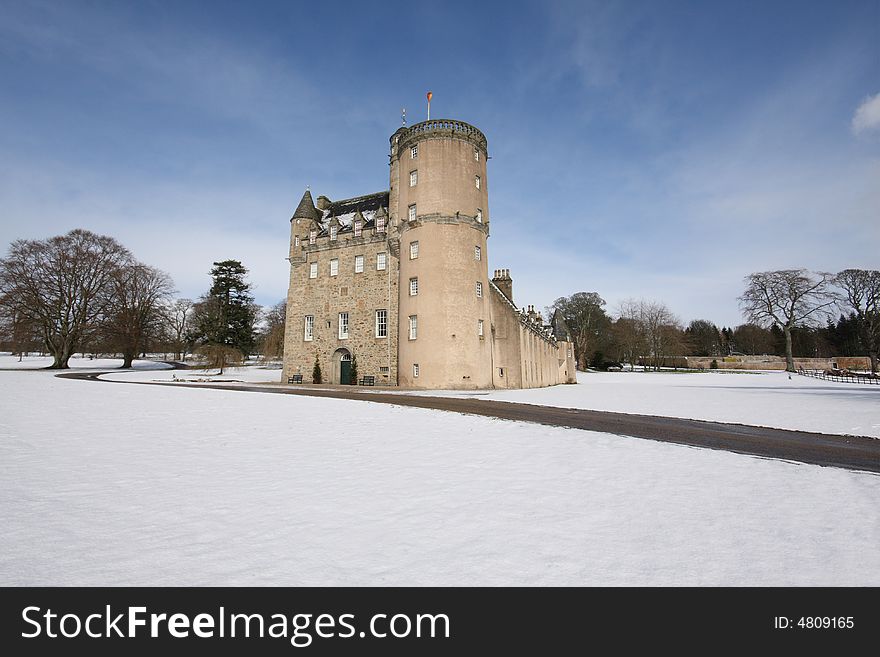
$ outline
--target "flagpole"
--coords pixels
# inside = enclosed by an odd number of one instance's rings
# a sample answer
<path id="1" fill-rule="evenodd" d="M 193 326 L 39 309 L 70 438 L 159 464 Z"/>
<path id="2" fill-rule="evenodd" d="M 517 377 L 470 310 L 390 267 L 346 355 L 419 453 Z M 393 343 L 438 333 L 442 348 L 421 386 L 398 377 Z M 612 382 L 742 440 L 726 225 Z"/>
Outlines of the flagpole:
<path id="1" fill-rule="evenodd" d="M 432 96 L 433 95 L 431 91 L 430 91 L 426 93 L 427 101 L 427 120 L 430 121 L 430 108 Z"/>

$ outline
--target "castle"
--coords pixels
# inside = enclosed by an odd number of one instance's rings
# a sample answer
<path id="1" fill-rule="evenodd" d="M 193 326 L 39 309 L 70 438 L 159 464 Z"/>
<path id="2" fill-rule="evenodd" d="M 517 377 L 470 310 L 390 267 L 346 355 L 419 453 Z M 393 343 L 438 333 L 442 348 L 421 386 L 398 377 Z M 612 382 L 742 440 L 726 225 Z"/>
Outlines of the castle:
<path id="1" fill-rule="evenodd" d="M 527 388 L 576 382 L 573 350 L 562 319 L 556 316 L 548 326 L 532 306 L 522 311 L 514 304 L 512 280 L 508 269 L 495 270 L 490 280 L 487 261 L 487 242 L 490 226 L 487 178 L 487 140 L 480 130 L 462 121 L 438 119 L 399 128 L 390 138 L 390 187 L 387 191 L 336 201 L 320 195 L 316 202 L 307 189 L 291 219 L 290 275 L 285 336 L 283 382 L 296 378 L 310 383 L 316 358 L 325 383 L 352 384 L 352 359 L 356 361 L 357 378 L 371 377 L 375 384 L 434 389 Z"/>

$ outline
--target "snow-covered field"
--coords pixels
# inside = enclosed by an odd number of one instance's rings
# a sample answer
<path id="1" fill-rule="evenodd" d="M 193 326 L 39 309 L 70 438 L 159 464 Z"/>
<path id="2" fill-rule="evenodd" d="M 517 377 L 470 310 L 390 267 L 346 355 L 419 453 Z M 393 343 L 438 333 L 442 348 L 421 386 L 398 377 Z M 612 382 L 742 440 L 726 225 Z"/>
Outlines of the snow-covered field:
<path id="1" fill-rule="evenodd" d="M 163 386 L 133 386 L 55 378 L 51 372 L 0 372 L 0 585 L 428 585 L 880 585 L 880 477 L 871 474 L 783 462 L 610 435 L 363 402 Z"/>
<path id="2" fill-rule="evenodd" d="M 0 370 L 12 369 L 33 370 L 50 367 L 54 361 L 51 356 L 25 356 L 20 361 L 18 356 L 13 356 L 7 353 L 0 353 Z M 92 370 L 116 368 L 120 368 L 123 363 L 122 359 L 102 358 L 75 357 L 70 359 L 69 364 L 71 369 L 80 370 Z M 164 363 L 147 360 L 134 360 L 133 365 L 134 369 L 143 370 L 154 370 L 171 369 L 170 365 Z"/>
<path id="3" fill-rule="evenodd" d="M 472 397 L 553 406 L 695 419 L 837 434 L 859 435 L 880 438 L 880 386 L 827 382 L 794 374 L 789 380 L 787 373 L 779 371 L 755 372 L 708 372 L 702 373 L 646 372 L 578 373 L 578 385 L 558 386 L 529 390 L 420 392 L 416 394 Z"/>
<path id="4" fill-rule="evenodd" d="M 496 391 L 409 391 L 383 388 L 358 388 L 359 392 L 393 392 L 404 394 L 469 397 L 553 406 L 695 419 L 847 435 L 859 435 L 880 438 L 880 386 L 874 386 L 827 382 L 794 375 L 790 380 L 785 372 L 726 372 L 696 373 L 648 372 L 578 373 L 578 385 L 522 390 Z M 210 382 L 279 383 L 281 376 L 280 370 L 252 366 L 228 369 L 223 376 L 216 376 L 216 370 L 119 372 L 102 377 L 111 380 L 163 381 L 178 380 Z"/>

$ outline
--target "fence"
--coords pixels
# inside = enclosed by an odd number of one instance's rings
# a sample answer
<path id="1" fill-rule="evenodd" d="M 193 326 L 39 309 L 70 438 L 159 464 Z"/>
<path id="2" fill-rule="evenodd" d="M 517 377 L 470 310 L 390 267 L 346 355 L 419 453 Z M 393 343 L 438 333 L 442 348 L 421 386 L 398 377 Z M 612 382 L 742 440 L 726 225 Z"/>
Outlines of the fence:
<path id="1" fill-rule="evenodd" d="M 880 385 L 880 377 L 870 375 L 844 374 L 829 374 L 823 371 L 815 370 L 806 370 L 799 367 L 798 372 L 799 375 L 825 380 L 838 382 L 876 385 Z"/>

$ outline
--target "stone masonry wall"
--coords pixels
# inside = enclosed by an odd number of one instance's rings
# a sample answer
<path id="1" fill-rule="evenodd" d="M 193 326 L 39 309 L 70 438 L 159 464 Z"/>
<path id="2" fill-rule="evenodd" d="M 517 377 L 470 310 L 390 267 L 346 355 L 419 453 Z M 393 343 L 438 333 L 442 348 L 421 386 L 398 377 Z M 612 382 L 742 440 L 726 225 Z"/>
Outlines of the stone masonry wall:
<path id="1" fill-rule="evenodd" d="M 317 353 L 325 383 L 339 383 L 340 349 L 348 350 L 357 360 L 358 378 L 368 375 L 375 376 L 377 385 L 397 385 L 398 250 L 396 240 L 372 229 L 364 229 L 362 236 L 355 238 L 349 233 L 342 233 L 335 242 L 326 237 L 319 238 L 314 246 L 308 244 L 309 222 L 304 220 L 300 226 L 293 225 L 294 235 L 300 235 L 299 251 L 292 246 L 290 282 L 288 297 L 283 381 L 293 374 L 303 374 L 303 382 L 311 382 L 314 363 Z M 387 337 L 376 337 L 376 312 L 379 308 L 387 310 Z M 349 314 L 348 338 L 339 338 L 339 315 L 342 311 Z M 313 340 L 304 340 L 305 315 L 314 315 Z M 356 255 L 364 255 L 363 273 L 355 273 L 355 259 Z M 378 253 L 386 253 L 386 266 L 384 270 L 377 270 Z M 338 259 L 338 274 L 330 276 L 331 259 Z M 309 278 L 310 266 L 315 261 L 318 266 L 317 278 Z"/>

